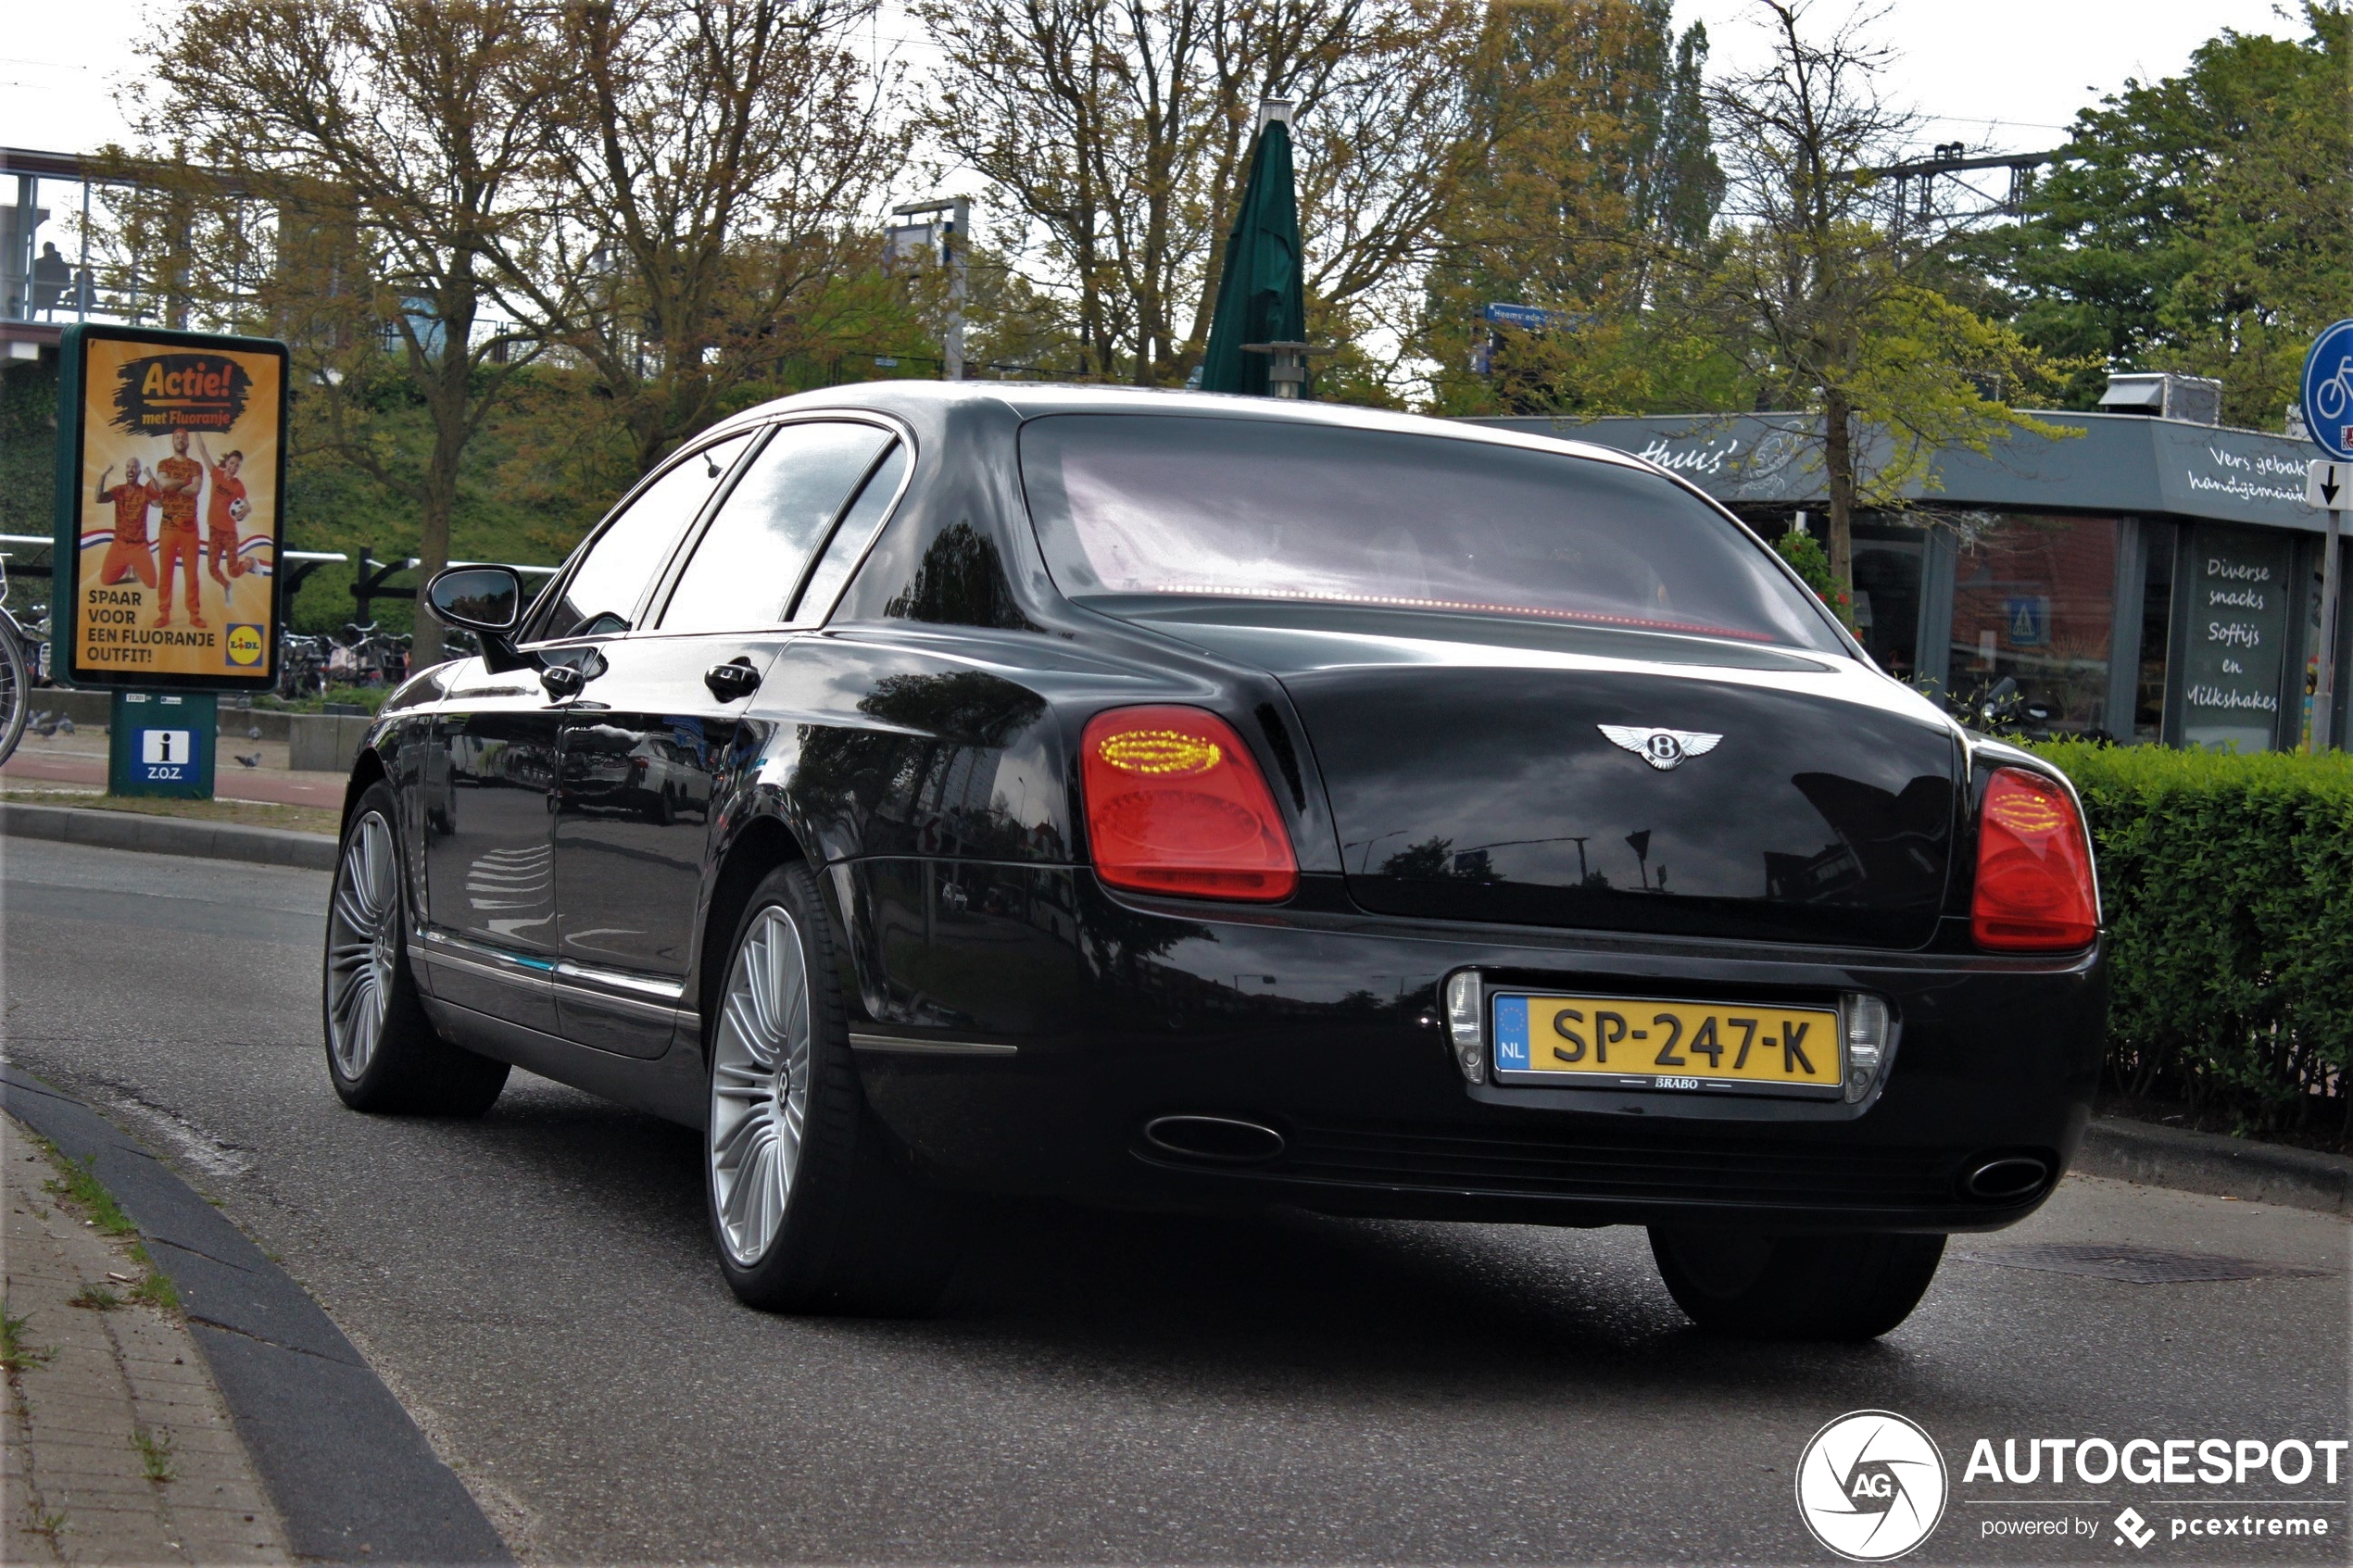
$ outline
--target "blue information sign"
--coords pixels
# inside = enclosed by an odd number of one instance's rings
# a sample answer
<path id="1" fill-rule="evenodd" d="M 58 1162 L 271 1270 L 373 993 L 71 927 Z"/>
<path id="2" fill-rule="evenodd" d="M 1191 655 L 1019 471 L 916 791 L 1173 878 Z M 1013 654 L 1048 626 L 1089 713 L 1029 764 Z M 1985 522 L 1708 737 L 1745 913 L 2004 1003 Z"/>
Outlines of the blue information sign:
<path id="1" fill-rule="evenodd" d="M 209 692 L 143 692 L 117 690 L 113 693 L 109 732 L 109 793 L 120 796 L 155 796 L 211 799 L 214 793 L 214 752 L 217 731 L 217 696 Z"/>
<path id="2" fill-rule="evenodd" d="M 2309 433 L 2326 454 L 2341 461 L 2353 460 L 2353 318 L 2336 321 L 2316 338 L 2305 360 L 2301 386 L 2302 410 Z"/>

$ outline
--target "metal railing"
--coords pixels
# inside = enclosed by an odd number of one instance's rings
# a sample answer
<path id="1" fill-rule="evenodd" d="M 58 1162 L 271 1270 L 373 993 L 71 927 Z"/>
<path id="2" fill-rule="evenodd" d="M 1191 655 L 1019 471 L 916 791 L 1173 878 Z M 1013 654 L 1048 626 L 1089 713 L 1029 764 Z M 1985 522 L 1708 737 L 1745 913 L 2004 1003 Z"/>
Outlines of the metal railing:
<path id="1" fill-rule="evenodd" d="M 418 557 L 379 561 L 370 545 L 363 545 L 359 552 L 357 571 L 350 591 L 357 603 L 356 620 L 364 623 L 373 621 L 372 607 L 376 599 L 414 600 L 419 591 L 415 586 L 390 586 L 386 580 L 398 573 L 415 571 L 422 563 Z M 275 554 L 286 571 L 283 594 L 289 621 L 293 596 L 309 577 L 326 565 L 349 563 L 353 558 L 345 552 L 283 549 Z M 0 551 L 10 546 L 52 551 L 55 541 L 48 535 L 0 534 Z M 51 561 L 19 563 L 10 550 L 8 570 L 17 576 L 49 580 L 53 574 Z M 503 564 L 525 577 L 553 576 L 560 567 L 471 561 L 451 563 L 470 565 Z"/>

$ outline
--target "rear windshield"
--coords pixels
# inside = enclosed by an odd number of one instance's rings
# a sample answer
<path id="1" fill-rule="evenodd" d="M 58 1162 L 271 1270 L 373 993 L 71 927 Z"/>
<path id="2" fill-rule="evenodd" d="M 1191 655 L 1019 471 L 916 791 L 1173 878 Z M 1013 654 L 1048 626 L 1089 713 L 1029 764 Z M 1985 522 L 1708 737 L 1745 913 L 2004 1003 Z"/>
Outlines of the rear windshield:
<path id="1" fill-rule="evenodd" d="M 1143 595 L 1265 598 L 1543 619 L 1845 651 L 1812 596 L 1789 582 L 1757 542 L 1705 503 L 1661 477 L 1613 463 L 1478 441 L 1240 418 L 1136 415 L 1067 415 L 1040 418 L 1023 427 L 1019 452 L 1029 503 L 1056 583 L 1068 596 Z"/>

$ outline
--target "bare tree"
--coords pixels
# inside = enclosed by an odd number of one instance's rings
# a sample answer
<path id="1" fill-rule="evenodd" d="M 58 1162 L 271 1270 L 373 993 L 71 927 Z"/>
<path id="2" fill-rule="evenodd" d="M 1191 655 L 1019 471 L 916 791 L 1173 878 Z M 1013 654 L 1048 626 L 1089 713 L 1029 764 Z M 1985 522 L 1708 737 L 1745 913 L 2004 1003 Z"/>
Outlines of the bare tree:
<path id="1" fill-rule="evenodd" d="M 550 135 L 567 83 L 549 69 L 548 8 L 514 0 L 200 0 L 175 14 L 175 28 L 148 47 L 160 98 L 138 122 L 157 167 L 179 170 L 177 194 L 218 228 L 258 207 L 272 218 L 271 251 L 242 304 L 291 334 L 300 383 L 324 443 L 418 508 L 420 563 L 428 573 L 447 563 L 462 457 L 488 416 L 502 405 L 531 345 L 484 311 L 512 248 L 544 222 Z M 433 433 L 422 467 L 400 458 L 366 415 L 392 386 L 423 407 Z M 440 630 L 420 601 L 416 621 L 420 649 L 437 646 Z"/>
<path id="2" fill-rule="evenodd" d="M 554 142 L 562 185 L 561 219 L 536 231 L 537 246 L 501 253 L 500 298 L 551 343 L 592 368 L 624 425 L 640 471 L 724 412 L 730 395 L 787 356 L 859 328 L 875 295 L 837 286 L 880 258 L 869 210 L 905 155 L 906 132 L 892 125 L 892 81 L 851 48 L 849 34 L 872 17 L 875 0 L 588 0 L 567 7 L 547 36 L 551 77 L 564 80 Z"/>
<path id="3" fill-rule="evenodd" d="M 1376 293 L 1418 258 L 1460 173 L 1459 55 L 1468 0 L 915 0 L 912 8 L 947 57 L 923 126 L 945 151 L 988 179 L 1010 214 L 1008 255 L 1029 263 L 1038 282 L 1067 295 L 1085 374 L 1152 385 L 1182 379 L 1198 360 L 1207 335 L 1216 250 L 1230 221 L 1260 99 L 1279 93 L 1298 103 L 1302 224 L 1308 236 L 1311 299 L 1329 312 Z"/>
<path id="4" fill-rule="evenodd" d="M 1759 0 L 1774 36 L 1769 65 L 1712 85 L 1707 104 L 1730 183 L 1726 210 L 1733 221 L 1699 294 L 1723 346 L 1741 357 L 1760 384 L 1792 393 L 1820 413 L 1819 457 L 1827 491 L 1831 568 L 1841 591 L 1852 593 L 1852 521 L 1858 506 L 1890 504 L 1924 479 L 1935 450 L 1958 445 L 1981 452 L 2015 428 L 2058 433 L 2015 411 L 1994 393 L 2039 379 L 2046 367 L 2012 332 L 1979 318 L 1936 291 L 1945 233 L 1914 222 L 1896 232 L 1883 186 L 1869 171 L 1897 162 L 1917 130 L 1917 117 L 1883 99 L 1878 85 L 1894 52 L 1868 38 L 1881 13 L 1854 11 L 1825 31 L 1813 28 L 1814 0 Z"/>

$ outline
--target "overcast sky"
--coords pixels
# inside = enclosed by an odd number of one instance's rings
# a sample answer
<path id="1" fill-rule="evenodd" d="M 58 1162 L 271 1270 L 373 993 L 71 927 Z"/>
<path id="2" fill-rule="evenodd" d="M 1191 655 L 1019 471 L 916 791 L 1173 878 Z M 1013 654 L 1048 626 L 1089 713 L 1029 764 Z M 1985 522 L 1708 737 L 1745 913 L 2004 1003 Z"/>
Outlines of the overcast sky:
<path id="1" fill-rule="evenodd" d="M 1889 96 L 1927 115 L 1923 142 L 1957 141 L 2008 151 L 2040 150 L 2055 144 L 2075 111 L 2133 78 L 2151 80 L 2180 71 L 2194 48 L 2224 27 L 2291 37 L 2303 34 L 2300 10 L 2279 0 L 1894 0 L 1885 6 L 1881 34 L 1902 52 L 1888 80 Z M 0 145 L 83 152 L 129 135 L 112 94 L 135 64 L 132 47 L 143 31 L 170 19 L 178 6 L 155 0 L 13 0 L 8 26 L 0 32 Z M 1676 0 L 1678 23 L 1705 22 L 1718 69 L 1736 69 L 1758 59 L 1768 43 L 1753 0 Z M 904 37 L 915 31 L 895 7 L 875 28 L 875 45 L 899 52 L 920 72 L 926 52 Z M 1843 0 L 1821 0 L 1824 16 L 1834 14 Z"/>

